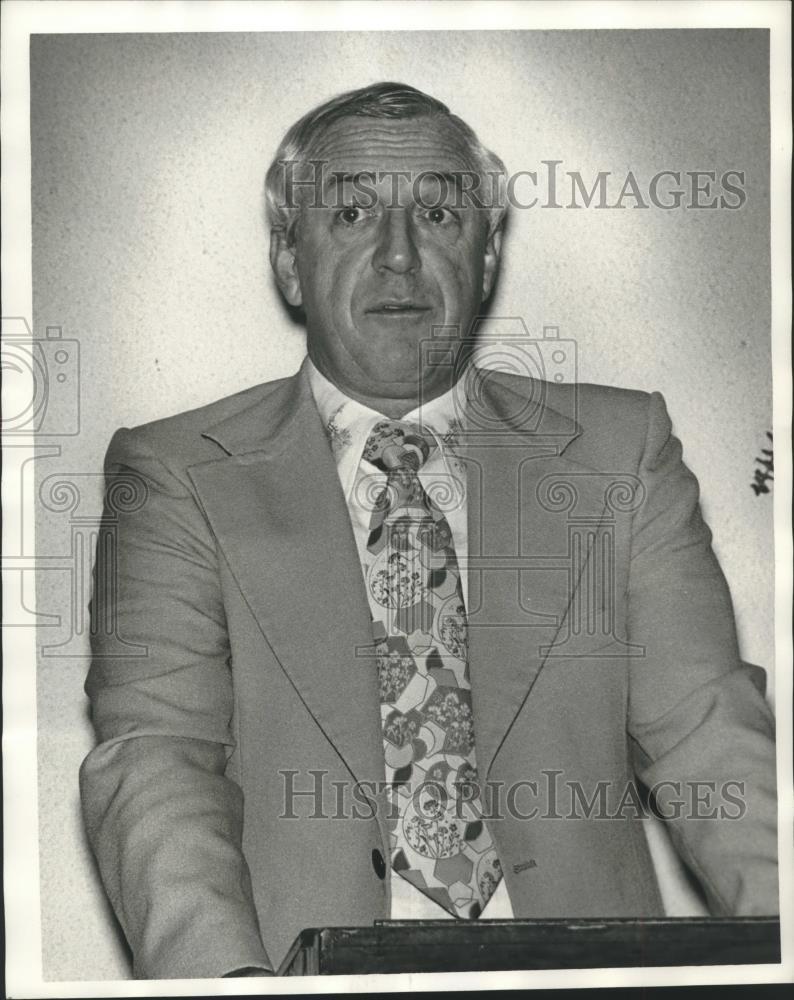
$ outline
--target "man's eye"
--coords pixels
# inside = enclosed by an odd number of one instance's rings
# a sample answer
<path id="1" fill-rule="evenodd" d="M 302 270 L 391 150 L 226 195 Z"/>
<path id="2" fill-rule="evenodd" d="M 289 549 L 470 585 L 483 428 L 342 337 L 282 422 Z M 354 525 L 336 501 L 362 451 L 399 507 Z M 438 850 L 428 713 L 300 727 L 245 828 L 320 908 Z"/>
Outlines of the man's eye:
<path id="1" fill-rule="evenodd" d="M 425 214 L 428 221 L 434 224 L 439 225 L 453 221 L 455 215 L 449 209 L 442 207 L 436 207 L 427 210 Z"/>
<path id="2" fill-rule="evenodd" d="M 357 206 L 347 206 L 339 211 L 337 214 L 337 218 L 341 221 L 348 224 L 353 224 L 361 220 L 364 216 L 363 211 Z"/>

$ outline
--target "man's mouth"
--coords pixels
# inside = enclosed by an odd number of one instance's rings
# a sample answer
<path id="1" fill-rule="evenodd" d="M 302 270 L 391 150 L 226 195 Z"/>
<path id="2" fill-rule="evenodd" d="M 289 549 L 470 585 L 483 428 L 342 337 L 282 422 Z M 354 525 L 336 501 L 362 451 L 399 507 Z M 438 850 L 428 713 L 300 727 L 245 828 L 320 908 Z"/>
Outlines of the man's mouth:
<path id="1" fill-rule="evenodd" d="M 388 300 L 377 304 L 367 309 L 366 313 L 381 316 L 408 317 L 420 315 L 430 311 L 431 307 L 408 300 Z"/>

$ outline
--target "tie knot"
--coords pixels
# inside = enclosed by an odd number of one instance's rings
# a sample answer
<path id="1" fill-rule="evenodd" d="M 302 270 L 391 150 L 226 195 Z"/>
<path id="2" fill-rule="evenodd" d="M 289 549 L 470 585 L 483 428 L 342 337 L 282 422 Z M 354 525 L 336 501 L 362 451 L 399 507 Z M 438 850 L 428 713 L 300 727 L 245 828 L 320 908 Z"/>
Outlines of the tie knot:
<path id="1" fill-rule="evenodd" d="M 418 471 L 427 459 L 435 447 L 435 441 L 430 433 L 417 424 L 403 421 L 389 420 L 380 420 L 373 428 L 366 442 L 362 456 L 382 471 L 403 470 Z"/>

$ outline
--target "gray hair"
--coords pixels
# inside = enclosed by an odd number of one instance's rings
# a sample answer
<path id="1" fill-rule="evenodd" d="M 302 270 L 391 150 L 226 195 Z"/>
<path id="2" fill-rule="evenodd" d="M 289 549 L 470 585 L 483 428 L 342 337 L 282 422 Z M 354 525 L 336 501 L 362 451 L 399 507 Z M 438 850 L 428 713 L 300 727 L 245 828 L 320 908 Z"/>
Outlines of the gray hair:
<path id="1" fill-rule="evenodd" d="M 452 114 L 444 103 L 417 89 L 401 83 L 382 82 L 341 94 L 311 110 L 291 126 L 284 137 L 266 174 L 265 191 L 267 218 L 271 229 L 284 231 L 290 241 L 300 212 L 299 205 L 289 204 L 286 195 L 285 163 L 306 165 L 311 146 L 331 124 L 343 117 L 356 116 L 379 118 L 406 119 L 439 115 L 452 124 L 461 135 L 467 147 L 473 170 L 483 183 L 491 177 L 493 193 L 483 206 L 489 215 L 489 230 L 492 234 L 503 222 L 507 209 L 505 194 L 507 174 L 503 161 L 481 143 L 472 128 L 456 115 Z"/>

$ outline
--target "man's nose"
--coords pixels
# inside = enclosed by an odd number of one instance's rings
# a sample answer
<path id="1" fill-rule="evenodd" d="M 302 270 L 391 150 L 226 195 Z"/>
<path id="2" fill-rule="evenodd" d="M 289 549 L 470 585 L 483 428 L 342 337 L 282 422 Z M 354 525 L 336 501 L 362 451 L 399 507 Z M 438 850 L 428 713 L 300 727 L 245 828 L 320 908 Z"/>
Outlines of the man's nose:
<path id="1" fill-rule="evenodd" d="M 399 208 L 388 208 L 383 214 L 378 235 L 378 242 L 373 258 L 373 267 L 378 271 L 390 271 L 400 274 L 410 273 L 421 268 L 421 261 L 416 244 L 412 221 L 407 210 Z"/>

